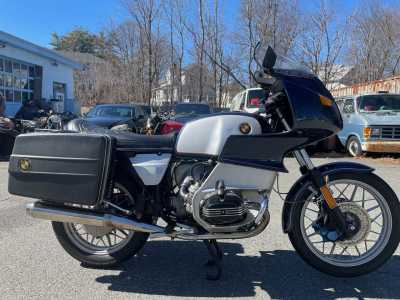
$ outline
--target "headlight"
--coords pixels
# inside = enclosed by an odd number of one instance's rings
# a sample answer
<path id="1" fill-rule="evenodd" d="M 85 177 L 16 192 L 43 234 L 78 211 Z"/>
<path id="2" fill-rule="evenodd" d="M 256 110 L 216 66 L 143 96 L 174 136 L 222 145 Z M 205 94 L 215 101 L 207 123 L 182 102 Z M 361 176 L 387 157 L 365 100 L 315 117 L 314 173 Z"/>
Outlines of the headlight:
<path id="1" fill-rule="evenodd" d="M 379 128 L 372 128 L 371 135 L 372 136 L 378 136 L 378 138 L 381 134 L 381 129 Z"/>
<path id="2" fill-rule="evenodd" d="M 376 128 L 366 127 L 363 129 L 364 138 L 370 138 L 372 136 L 376 136 L 374 137 L 378 136 L 379 137 L 381 133 L 381 129 L 380 128 Z"/>

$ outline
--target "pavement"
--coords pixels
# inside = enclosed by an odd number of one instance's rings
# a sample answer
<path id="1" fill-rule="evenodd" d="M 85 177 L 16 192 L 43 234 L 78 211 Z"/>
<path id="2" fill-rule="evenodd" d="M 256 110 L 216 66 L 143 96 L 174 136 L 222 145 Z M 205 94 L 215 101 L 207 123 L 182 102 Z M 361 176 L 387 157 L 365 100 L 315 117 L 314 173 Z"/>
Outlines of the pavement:
<path id="1" fill-rule="evenodd" d="M 391 260 L 379 270 L 365 276 L 349 279 L 339 279 L 325 275 L 313 269 L 303 262 L 293 249 L 287 237 L 281 230 L 281 201 L 276 195 L 272 196 L 270 204 L 271 224 L 261 235 L 250 239 L 220 242 L 225 254 L 223 276 L 221 280 L 212 282 L 206 280 L 204 263 L 207 259 L 205 247 L 199 242 L 160 240 L 149 241 L 140 254 L 118 268 L 106 270 L 86 268 L 66 254 L 57 241 L 48 222 L 30 218 L 25 215 L 25 204 L 33 200 L 8 195 L 7 190 L 7 162 L 0 162 L 0 299 L 181 299 L 225 299 L 229 298 L 242 299 L 335 299 L 339 298 L 354 299 L 400 299 L 400 253 L 399 249 Z M 400 166 L 366 159 L 362 162 L 375 167 L 377 173 L 385 179 L 400 197 Z M 280 177 L 282 191 L 287 190 L 299 176 L 297 164 L 293 159 L 286 159 L 286 166 L 291 172 Z M 314 159 L 315 164 L 327 163 L 333 159 Z"/>

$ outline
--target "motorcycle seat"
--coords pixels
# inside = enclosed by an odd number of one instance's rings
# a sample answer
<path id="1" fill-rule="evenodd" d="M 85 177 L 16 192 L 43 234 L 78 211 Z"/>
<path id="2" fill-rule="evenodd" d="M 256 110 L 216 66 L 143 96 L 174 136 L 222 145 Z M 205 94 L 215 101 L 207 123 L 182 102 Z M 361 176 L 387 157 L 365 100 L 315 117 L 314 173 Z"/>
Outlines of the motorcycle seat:
<path id="1" fill-rule="evenodd" d="M 111 131 L 110 135 L 116 139 L 116 143 L 118 150 L 126 151 L 157 152 L 173 152 L 176 138 L 176 134 L 160 135 L 150 135 L 152 136 L 120 131 Z"/>
<path id="2" fill-rule="evenodd" d="M 97 133 L 107 134 L 115 139 L 118 150 L 127 151 L 156 152 L 173 152 L 176 138 L 176 134 L 174 133 L 166 135 L 152 135 L 152 136 L 123 131 L 109 129 L 87 124 L 88 123 L 81 119 L 76 119 L 69 122 L 65 128 L 65 132 Z"/>

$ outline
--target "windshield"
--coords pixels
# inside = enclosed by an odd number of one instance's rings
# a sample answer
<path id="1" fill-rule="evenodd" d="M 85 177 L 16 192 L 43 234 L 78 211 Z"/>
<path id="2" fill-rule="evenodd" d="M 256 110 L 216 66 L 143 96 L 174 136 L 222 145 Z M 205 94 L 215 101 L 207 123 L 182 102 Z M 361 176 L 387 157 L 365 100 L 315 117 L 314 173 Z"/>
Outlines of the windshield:
<path id="1" fill-rule="evenodd" d="M 265 91 L 262 89 L 259 89 L 255 90 L 249 90 L 248 93 L 248 100 L 246 106 L 248 108 L 259 108 L 260 104 L 261 104 L 261 100 L 265 100 L 267 96 Z"/>
<path id="2" fill-rule="evenodd" d="M 143 111 L 146 116 L 150 116 L 152 113 L 151 107 L 150 106 L 142 105 L 141 107 Z"/>
<path id="3" fill-rule="evenodd" d="M 115 106 L 98 106 L 100 107 L 95 107 L 89 112 L 87 116 L 90 117 L 102 117 L 121 118 L 131 118 L 135 115 L 135 111 L 133 107 Z"/>
<path id="4" fill-rule="evenodd" d="M 208 105 L 202 104 L 180 104 L 176 105 L 174 110 L 175 112 L 175 114 L 193 114 L 198 115 L 209 114 L 211 113 L 210 108 Z"/>
<path id="5" fill-rule="evenodd" d="M 280 74 L 291 76 L 305 76 L 310 77 L 308 76 L 314 77 L 315 75 L 310 69 L 303 64 L 292 59 L 288 57 L 275 53 L 276 57 L 276 60 L 273 67 L 274 72 Z M 267 44 L 260 42 L 258 46 L 255 51 L 255 59 L 257 64 L 261 69 L 268 47 L 271 47 Z"/>
<path id="6" fill-rule="evenodd" d="M 381 95 L 372 95 L 364 96 L 360 97 L 359 101 L 359 105 L 358 107 L 360 112 L 371 112 L 394 111 L 400 111 L 400 95 L 387 95 L 383 94 Z"/>

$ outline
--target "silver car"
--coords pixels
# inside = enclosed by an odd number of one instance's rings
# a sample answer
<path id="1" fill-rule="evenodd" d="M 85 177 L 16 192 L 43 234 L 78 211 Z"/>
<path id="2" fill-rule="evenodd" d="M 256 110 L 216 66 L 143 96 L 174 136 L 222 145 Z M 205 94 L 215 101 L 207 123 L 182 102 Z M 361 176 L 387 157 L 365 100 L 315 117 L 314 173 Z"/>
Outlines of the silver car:
<path id="1" fill-rule="evenodd" d="M 342 114 L 343 122 L 343 129 L 338 135 L 339 139 L 342 144 L 352 156 L 360 156 L 364 152 L 400 153 L 400 94 L 379 93 L 372 94 L 342 97 L 335 99 Z"/>

